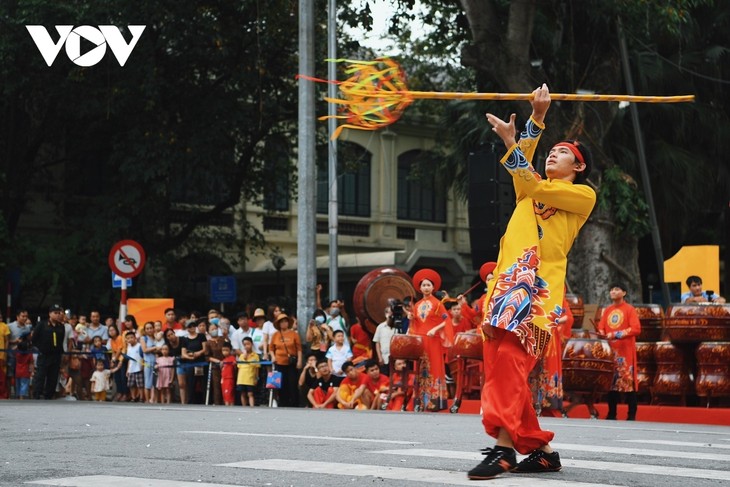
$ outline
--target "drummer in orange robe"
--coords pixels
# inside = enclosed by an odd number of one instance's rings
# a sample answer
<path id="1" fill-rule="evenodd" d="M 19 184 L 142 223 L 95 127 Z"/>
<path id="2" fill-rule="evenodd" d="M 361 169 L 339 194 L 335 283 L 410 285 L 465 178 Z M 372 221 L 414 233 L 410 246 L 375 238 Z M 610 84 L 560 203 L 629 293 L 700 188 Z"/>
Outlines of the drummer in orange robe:
<path id="1" fill-rule="evenodd" d="M 431 269 L 420 269 L 413 277 L 414 288 L 420 290 L 424 297 L 413 306 L 412 317 L 407 334 L 423 336 L 425 354 L 421 361 L 419 384 L 420 403 L 429 411 L 437 411 L 447 408 L 447 389 L 445 377 L 444 350 L 443 342 L 453 343 L 453 330 L 446 310 L 440 300 L 431 295 L 441 287 L 441 277 L 437 272 Z M 442 329 L 444 337 L 440 337 Z"/>
<path id="2" fill-rule="evenodd" d="M 363 329 L 359 321 L 350 326 L 350 331 L 351 347 L 353 354 L 352 362 L 356 365 L 362 362 L 364 362 L 372 358 L 372 340 L 369 334 Z"/>
<path id="3" fill-rule="evenodd" d="M 631 421 L 635 420 L 637 409 L 637 392 L 638 388 L 636 338 L 641 332 L 641 325 L 635 308 L 624 301 L 627 291 L 625 286 L 621 284 L 612 284 L 609 292 L 612 303 L 604 311 L 598 326 L 598 333 L 606 337 L 615 353 L 616 368 L 612 390 L 608 395 L 608 409 L 607 420 L 615 420 L 617 413 L 617 405 L 621 391 L 626 393 L 626 400 L 628 407 L 628 415 L 627 420 Z"/>
<path id="4" fill-rule="evenodd" d="M 558 417 L 562 415 L 563 403 L 562 368 L 563 343 L 571 337 L 571 330 L 574 322 L 574 318 L 568 302 L 564 298 L 563 305 L 564 314 L 558 321 L 558 330 L 551 335 L 550 341 L 545 350 L 542 357 L 538 362 L 528 378 L 533 394 L 534 407 L 538 415 Z"/>

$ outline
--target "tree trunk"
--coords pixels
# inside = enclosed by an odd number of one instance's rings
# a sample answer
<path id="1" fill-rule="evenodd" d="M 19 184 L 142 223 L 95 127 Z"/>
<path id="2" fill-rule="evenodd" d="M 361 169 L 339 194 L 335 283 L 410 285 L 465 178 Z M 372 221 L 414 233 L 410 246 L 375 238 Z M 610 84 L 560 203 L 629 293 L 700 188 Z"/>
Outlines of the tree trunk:
<path id="1" fill-rule="evenodd" d="M 636 303 L 642 301 L 641 286 L 638 261 L 638 240 L 634 237 L 617 234 L 615 225 L 610 219 L 610 211 L 597 208 L 581 231 L 569 256 L 567 280 L 571 291 L 582 296 L 585 303 L 606 304 L 610 301 L 608 294 L 609 286 L 614 283 L 621 283 L 628 287 L 627 301 Z"/>

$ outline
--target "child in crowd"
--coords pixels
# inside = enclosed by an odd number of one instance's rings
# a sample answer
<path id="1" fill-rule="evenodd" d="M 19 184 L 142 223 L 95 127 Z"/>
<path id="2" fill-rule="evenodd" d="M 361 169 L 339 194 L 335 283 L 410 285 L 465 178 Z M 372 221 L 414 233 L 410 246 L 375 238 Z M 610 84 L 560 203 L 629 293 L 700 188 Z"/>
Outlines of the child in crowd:
<path id="1" fill-rule="evenodd" d="M 75 327 L 75 334 L 77 343 L 81 344 L 85 344 L 88 337 L 88 329 L 85 323 L 79 322 Z"/>
<path id="2" fill-rule="evenodd" d="M 144 402 L 148 403 L 152 403 L 156 402 L 155 394 L 156 378 L 154 375 L 158 349 L 156 347 L 156 343 L 154 335 L 154 323 L 149 321 L 143 325 L 143 332 L 140 338 L 140 343 L 143 355 L 144 397 Z"/>
<path id="3" fill-rule="evenodd" d="M 74 395 L 74 381 L 69 374 L 68 367 L 64 364 L 60 369 L 56 390 L 57 398 L 61 399 L 61 398 L 69 400 L 78 400 Z"/>
<path id="4" fill-rule="evenodd" d="M 254 399 L 255 388 L 258 378 L 258 371 L 260 367 L 259 361 L 260 361 L 259 355 L 253 351 L 253 340 L 249 337 L 244 337 L 242 344 L 244 349 L 239 358 L 239 362 L 246 362 L 238 364 L 237 390 L 240 392 L 242 406 L 248 405 L 252 407 L 255 405 L 255 397 Z"/>
<path id="5" fill-rule="evenodd" d="M 171 404 L 171 388 L 174 377 L 174 367 L 175 357 L 170 355 L 170 349 L 168 345 L 163 343 L 160 349 L 161 356 L 157 358 L 155 365 L 157 372 L 157 380 L 156 384 L 159 394 L 158 402 L 167 404 Z"/>
<path id="6" fill-rule="evenodd" d="M 144 386 L 144 378 L 142 370 L 143 362 L 142 346 L 138 343 L 135 331 L 129 329 L 125 334 L 125 338 L 127 342 L 127 349 L 126 358 L 128 359 L 127 372 L 127 382 L 130 392 L 130 398 L 131 402 L 140 402 L 144 400 L 142 393 Z"/>
<path id="7" fill-rule="evenodd" d="M 100 335 L 96 335 L 93 339 L 92 345 L 89 351 L 95 362 L 102 361 L 105 369 L 109 369 L 109 357 L 107 353 L 108 351 L 107 347 L 103 345 L 103 340 Z"/>
<path id="8" fill-rule="evenodd" d="M 333 374 L 341 378 L 345 377 L 345 373 L 343 369 L 343 364 L 347 361 L 351 360 L 353 355 L 351 349 L 345 342 L 345 336 L 343 330 L 335 330 L 333 335 L 334 343 L 329 349 L 326 354 L 329 367 Z"/>
<path id="9" fill-rule="evenodd" d="M 387 402 L 385 409 L 395 411 L 412 411 L 414 407 L 413 402 L 413 387 L 415 383 L 415 374 L 407 369 L 407 364 L 405 360 L 401 359 L 396 359 L 394 365 L 394 372 L 391 378 L 390 391 L 390 396 Z"/>
<path id="10" fill-rule="evenodd" d="M 103 360 L 96 360 L 96 369 L 91 378 L 90 381 L 92 385 L 93 400 L 100 402 L 106 402 L 106 392 L 109 388 L 110 375 L 110 371 L 105 368 L 105 364 Z M 98 336 L 96 338 L 102 339 Z"/>
<path id="11" fill-rule="evenodd" d="M 230 342 L 227 341 L 223 343 L 221 350 L 224 359 L 219 361 L 221 370 L 221 388 L 223 400 L 226 406 L 233 406 L 235 401 L 236 379 L 236 375 L 237 361 L 235 355 L 232 354 L 232 346 Z M 209 360 L 213 361 L 216 359 L 212 358 Z"/>
<path id="12" fill-rule="evenodd" d="M 30 396 L 29 389 L 30 381 L 33 371 L 33 355 L 28 349 L 28 340 L 25 338 L 20 341 L 17 347 L 16 353 L 15 370 L 15 380 L 16 394 L 17 398 L 21 400 Z"/>
<path id="13" fill-rule="evenodd" d="M 156 345 L 159 349 L 164 341 L 164 334 L 162 322 L 158 320 L 154 322 L 154 336 L 156 343 Z"/>

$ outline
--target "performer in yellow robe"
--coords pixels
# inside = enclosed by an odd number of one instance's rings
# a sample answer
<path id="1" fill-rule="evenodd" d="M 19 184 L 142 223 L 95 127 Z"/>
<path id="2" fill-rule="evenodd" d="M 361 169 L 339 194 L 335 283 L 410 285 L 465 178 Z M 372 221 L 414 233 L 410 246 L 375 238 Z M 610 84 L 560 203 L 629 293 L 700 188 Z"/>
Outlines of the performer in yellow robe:
<path id="1" fill-rule="evenodd" d="M 590 153 L 584 145 L 571 141 L 558 143 L 550 150 L 546 163 L 546 179 L 542 179 L 533 168 L 531 162 L 544 125 L 543 120 L 550 103 L 550 94 L 545 84 L 533 92 L 532 106 L 533 112 L 517 145 L 514 113 L 508 123 L 488 113 L 487 119 L 508 150 L 500 161 L 513 177 L 517 204 L 501 242 L 495 279 L 490 282 L 485 300 L 488 304 L 481 328 L 486 337 L 484 362 L 485 384 L 482 393 L 482 421 L 487 434 L 497 439 L 495 447 L 484 449 L 485 459 L 468 473 L 469 479 L 488 479 L 506 471 L 521 472 L 558 471 L 561 467 L 559 456 L 549 445 L 554 435 L 540 428 L 532 402 L 532 397 L 527 378 L 563 314 L 563 295 L 568 253 L 580 229 L 592 211 L 596 197 L 594 190 L 583 183 L 592 163 Z M 530 455 L 518 465 L 514 450 Z"/>

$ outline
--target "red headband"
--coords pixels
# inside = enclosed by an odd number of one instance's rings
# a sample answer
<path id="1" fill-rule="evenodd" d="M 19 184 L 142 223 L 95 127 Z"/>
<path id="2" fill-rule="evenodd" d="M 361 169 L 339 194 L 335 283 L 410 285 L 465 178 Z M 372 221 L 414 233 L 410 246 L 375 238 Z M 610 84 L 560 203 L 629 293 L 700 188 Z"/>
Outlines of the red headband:
<path id="1" fill-rule="evenodd" d="M 578 148 L 576 143 L 565 142 L 561 142 L 554 145 L 554 147 L 565 147 L 569 149 L 580 163 L 585 164 L 584 158 L 582 154 Z"/>

